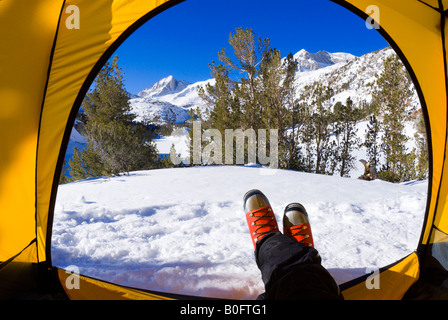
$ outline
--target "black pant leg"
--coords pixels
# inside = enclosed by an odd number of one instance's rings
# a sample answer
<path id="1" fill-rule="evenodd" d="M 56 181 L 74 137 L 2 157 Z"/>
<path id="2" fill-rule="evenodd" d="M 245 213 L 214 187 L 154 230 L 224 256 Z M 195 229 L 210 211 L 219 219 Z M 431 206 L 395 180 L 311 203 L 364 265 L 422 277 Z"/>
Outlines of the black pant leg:
<path id="1" fill-rule="evenodd" d="M 266 236 L 257 244 L 255 254 L 257 264 L 261 272 L 266 291 L 262 297 L 265 299 L 341 299 L 339 289 L 333 278 L 321 264 L 321 258 L 316 249 L 304 245 L 298 242 L 292 237 L 286 236 L 279 232 L 275 232 Z"/>

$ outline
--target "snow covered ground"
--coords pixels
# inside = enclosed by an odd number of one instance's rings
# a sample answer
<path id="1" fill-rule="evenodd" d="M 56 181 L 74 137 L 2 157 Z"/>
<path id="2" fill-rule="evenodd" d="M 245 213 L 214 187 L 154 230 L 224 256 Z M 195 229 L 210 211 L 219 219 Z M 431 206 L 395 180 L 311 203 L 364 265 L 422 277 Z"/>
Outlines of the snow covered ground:
<path id="1" fill-rule="evenodd" d="M 427 196 L 427 181 L 393 184 L 381 181 L 366 182 L 356 179 L 318 175 L 282 170 L 273 170 L 252 166 L 210 166 L 133 172 L 129 175 L 110 178 L 95 178 L 59 186 L 55 212 L 52 243 L 53 264 L 62 268 L 72 265 L 78 266 L 83 274 L 124 285 L 176 293 L 238 299 L 254 299 L 263 289 L 260 273 L 255 263 L 253 249 L 244 216 L 242 198 L 246 191 L 257 187 L 267 195 L 276 214 L 280 229 L 283 210 L 289 202 L 301 202 L 309 213 L 316 247 L 322 256 L 323 264 L 340 284 L 356 276 L 396 261 L 416 249 L 421 231 Z"/>

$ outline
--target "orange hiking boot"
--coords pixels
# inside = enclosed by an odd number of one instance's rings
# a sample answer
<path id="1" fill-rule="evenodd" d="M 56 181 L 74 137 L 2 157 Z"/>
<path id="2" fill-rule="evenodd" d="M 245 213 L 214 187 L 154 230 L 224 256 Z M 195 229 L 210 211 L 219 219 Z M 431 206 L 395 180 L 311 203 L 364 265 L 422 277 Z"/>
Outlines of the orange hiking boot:
<path id="1" fill-rule="evenodd" d="M 244 209 L 246 214 L 246 218 L 253 243 L 255 249 L 256 247 L 256 243 L 269 233 L 274 232 L 279 230 L 275 216 L 273 211 L 267 198 L 261 191 L 255 189 L 247 192 L 244 196 Z"/>
<path id="2" fill-rule="evenodd" d="M 297 203 L 292 203 L 286 206 L 283 218 L 283 233 L 294 238 L 299 242 L 311 247 L 314 247 L 314 244 L 310 224 L 308 219 L 308 215 L 305 209 L 301 204 Z"/>

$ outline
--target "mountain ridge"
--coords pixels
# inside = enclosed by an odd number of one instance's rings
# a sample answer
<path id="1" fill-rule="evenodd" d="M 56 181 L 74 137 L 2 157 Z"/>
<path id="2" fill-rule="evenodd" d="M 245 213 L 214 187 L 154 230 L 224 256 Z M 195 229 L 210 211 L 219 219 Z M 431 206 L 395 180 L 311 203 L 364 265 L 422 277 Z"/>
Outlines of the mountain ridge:
<path id="1" fill-rule="evenodd" d="M 352 54 L 343 52 L 332 53 L 322 50 L 315 53 L 311 53 L 303 49 L 293 55 L 298 61 L 295 84 L 297 89 L 298 96 L 304 91 L 306 86 L 319 82 L 332 86 L 335 93 L 331 103 L 340 102 L 344 103 L 349 96 L 356 105 L 370 102 L 375 88 L 376 75 L 382 72 L 384 60 L 389 56 L 396 53 L 389 47 L 381 49 L 358 57 Z M 204 112 L 207 107 L 198 94 L 198 87 L 202 87 L 208 84 L 214 85 L 214 79 L 208 79 L 190 84 L 185 81 L 176 79 L 171 75 L 159 80 L 150 87 L 139 92 L 130 102 L 133 111 L 137 116 L 137 120 L 155 121 L 161 123 L 167 122 L 167 115 L 172 114 L 171 109 L 176 115 L 176 123 L 181 123 L 189 119 L 189 109 L 197 108 Z M 419 100 L 416 92 L 412 103 L 418 108 Z"/>
<path id="2" fill-rule="evenodd" d="M 357 58 L 355 56 L 349 53 L 339 52 L 333 53 L 323 50 L 319 51 L 315 53 L 311 53 L 303 49 L 292 56 L 298 61 L 298 72 L 314 71 L 329 66 L 340 63 L 347 63 Z"/>
<path id="3" fill-rule="evenodd" d="M 162 96 L 167 94 L 171 94 L 180 92 L 186 88 L 190 84 L 183 80 L 176 80 L 171 74 L 167 77 L 163 78 L 158 81 L 151 87 L 143 90 L 137 94 L 137 97 L 143 98 L 156 97 Z"/>

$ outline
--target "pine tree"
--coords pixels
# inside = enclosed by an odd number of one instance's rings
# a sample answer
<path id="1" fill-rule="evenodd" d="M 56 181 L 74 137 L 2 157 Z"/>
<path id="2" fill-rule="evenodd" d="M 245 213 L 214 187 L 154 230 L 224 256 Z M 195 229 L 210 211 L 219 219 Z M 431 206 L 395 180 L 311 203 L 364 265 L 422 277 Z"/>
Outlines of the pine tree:
<path id="1" fill-rule="evenodd" d="M 190 109 L 189 112 L 190 118 L 189 123 L 190 129 L 186 138 L 186 143 L 189 147 L 189 151 L 186 163 L 191 166 L 198 165 L 202 165 L 202 150 L 205 146 L 205 141 L 203 141 L 202 137 L 205 130 L 210 127 L 210 121 L 205 120 L 199 108 L 194 109 Z M 194 126 L 194 122 L 198 122 L 201 123 L 200 130 Z M 200 139 L 195 139 L 194 140 L 195 136 L 200 137 Z M 196 141 L 199 140 L 200 144 Z"/>
<path id="2" fill-rule="evenodd" d="M 315 151 L 316 147 L 314 143 L 314 138 L 316 130 L 313 121 L 313 107 L 312 103 L 313 95 L 313 86 L 305 86 L 305 89 L 300 98 L 300 106 L 298 109 L 299 114 L 303 122 L 301 129 L 298 133 L 299 133 L 299 139 L 303 148 L 305 153 L 303 159 L 304 167 L 303 171 L 312 173 L 314 171 L 315 163 Z"/>
<path id="3" fill-rule="evenodd" d="M 198 92 L 200 96 L 210 109 L 210 121 L 213 125 L 213 127 L 223 132 L 227 128 L 231 128 L 235 125 L 239 124 L 239 112 L 235 111 L 239 109 L 237 105 L 236 107 L 237 102 L 234 98 L 231 88 L 231 81 L 228 74 L 229 71 L 222 65 L 216 66 L 214 62 L 210 65 L 215 82 L 215 85 L 208 84 L 204 87 L 200 87 Z"/>
<path id="4" fill-rule="evenodd" d="M 393 182 L 401 181 L 404 178 L 402 174 L 406 160 L 407 151 L 405 145 L 408 139 L 404 132 L 404 123 L 408 118 L 408 109 L 410 104 L 412 92 L 411 87 L 412 82 L 403 65 L 397 56 L 393 55 L 385 60 L 383 73 L 377 78 L 378 89 L 376 99 L 380 104 L 380 109 L 383 115 L 383 127 L 382 148 L 386 158 L 385 163 L 379 175 L 382 179 Z"/>
<path id="5" fill-rule="evenodd" d="M 235 33 L 229 35 L 229 43 L 232 48 L 234 59 L 231 59 L 227 54 L 224 48 L 218 53 L 219 59 L 228 73 L 236 74 L 239 76 L 231 80 L 232 91 L 234 95 L 240 102 L 242 120 L 240 124 L 243 130 L 249 128 L 256 130 L 260 128 L 262 113 L 260 105 L 258 83 L 259 65 L 261 64 L 264 53 L 268 51 L 270 44 L 269 39 L 263 39 L 259 38 L 257 43 L 253 30 L 249 29 L 237 28 Z"/>
<path id="6" fill-rule="evenodd" d="M 332 116 L 329 102 L 334 93 L 332 89 L 319 83 L 318 82 L 313 92 L 314 102 L 314 109 L 311 120 L 312 124 L 314 127 L 314 141 L 316 149 L 316 161 L 315 172 L 318 173 L 325 174 L 326 172 L 327 160 L 329 160 L 330 153 L 328 148 L 329 144 L 331 131 L 330 130 L 330 125 L 332 121 Z"/>
<path id="7" fill-rule="evenodd" d="M 263 52 L 263 59 L 260 66 L 259 79 L 259 98 L 261 110 L 261 118 L 265 128 L 274 129 L 278 129 L 278 140 L 279 164 L 280 168 L 288 168 L 289 157 L 288 153 L 287 128 L 289 123 L 288 119 L 289 115 L 288 104 L 290 99 L 287 96 L 290 92 L 288 88 L 293 80 L 287 73 L 288 66 L 283 63 L 280 51 L 272 48 L 267 51 Z M 288 61 L 285 63 L 293 63 Z"/>
<path id="8" fill-rule="evenodd" d="M 281 129 L 284 128 L 284 123 L 285 117 L 287 111 L 284 104 L 282 81 L 284 77 L 284 70 L 282 64 L 281 52 L 275 49 L 271 49 L 268 51 L 263 53 L 263 59 L 260 68 L 260 89 L 259 99 L 262 110 L 262 119 L 266 128 L 277 128 Z"/>
<path id="9" fill-rule="evenodd" d="M 363 144 L 366 147 L 368 159 L 370 166 L 374 172 L 377 172 L 377 167 L 379 164 L 380 148 L 379 141 L 380 137 L 381 125 L 374 113 L 373 114 L 369 116 L 369 122 L 367 125 L 367 131 L 365 136 L 365 140 Z"/>
<path id="10" fill-rule="evenodd" d="M 417 131 L 415 134 L 415 139 L 417 147 L 416 153 L 417 153 L 416 179 L 422 180 L 428 178 L 429 157 L 429 153 L 427 140 L 427 136 L 425 122 L 423 115 L 421 112 L 416 119 L 416 125 Z"/>
<path id="11" fill-rule="evenodd" d="M 173 110 L 173 106 L 171 105 L 167 108 L 165 117 L 167 124 L 166 122 L 166 126 L 165 130 L 167 130 L 170 134 L 175 128 L 176 120 L 177 120 L 175 111 Z"/>
<path id="12" fill-rule="evenodd" d="M 261 39 L 255 40 L 255 35 L 251 29 L 237 28 L 235 33 L 229 35 L 229 43 L 232 49 L 232 59 L 228 56 L 226 50 L 222 49 L 218 54 L 221 64 L 211 63 L 210 68 L 215 81 L 214 86 L 208 85 L 199 91 L 200 96 L 210 108 L 210 118 L 203 126 L 204 130 L 208 128 L 218 129 L 224 137 L 226 129 L 242 129 L 245 133 L 249 129 L 257 133 L 259 129 L 278 129 L 281 138 L 283 130 L 278 127 L 283 125 L 285 114 L 282 110 L 283 106 L 282 88 L 280 84 L 280 79 L 283 73 L 280 52 L 269 47 L 269 39 Z M 249 153 L 246 147 L 244 153 Z M 235 149 L 233 154 L 236 155 Z"/>
<path id="13" fill-rule="evenodd" d="M 306 121 L 306 114 L 304 104 L 300 103 L 296 93 L 295 78 L 298 63 L 290 52 L 286 58 L 283 65 L 285 76 L 282 86 L 283 90 L 283 98 L 287 111 L 286 122 L 287 120 L 283 135 L 287 149 L 287 161 L 284 167 L 288 169 L 297 170 L 301 171 L 305 170 L 305 162 L 300 145 L 300 137 Z"/>
<path id="14" fill-rule="evenodd" d="M 360 114 L 360 111 L 354 107 L 354 102 L 348 97 L 345 106 L 341 103 L 336 104 L 334 108 L 334 120 L 338 125 L 337 134 L 341 134 L 341 139 L 338 148 L 339 152 L 338 155 L 339 165 L 338 169 L 341 177 L 349 177 L 350 170 L 354 165 L 355 158 L 352 154 L 354 150 L 360 143 L 359 139 L 357 137 L 357 131 L 356 124 Z"/>
<path id="15" fill-rule="evenodd" d="M 87 94 L 83 102 L 82 107 L 86 115 L 85 134 L 87 138 L 87 146 L 83 151 L 76 149 L 73 157 L 70 162 L 71 170 L 70 175 L 75 179 L 82 179 L 92 176 L 117 175 L 131 171 L 154 168 L 157 162 L 157 156 L 155 145 L 151 143 L 153 136 L 149 126 L 133 122 L 135 115 L 131 113 L 131 107 L 129 103 L 130 96 L 124 88 L 122 71 L 118 66 L 118 56 L 115 56 L 111 63 L 106 63 L 99 73 L 95 80 L 95 88 Z"/>
<path id="16" fill-rule="evenodd" d="M 70 170 L 69 166 L 66 160 L 64 160 L 63 163 L 62 169 L 59 181 L 59 184 L 63 184 L 67 183 L 71 181 L 69 174 L 68 176 L 68 171 Z"/>

